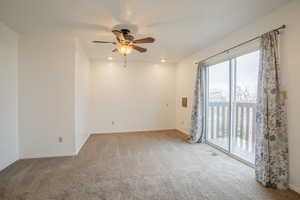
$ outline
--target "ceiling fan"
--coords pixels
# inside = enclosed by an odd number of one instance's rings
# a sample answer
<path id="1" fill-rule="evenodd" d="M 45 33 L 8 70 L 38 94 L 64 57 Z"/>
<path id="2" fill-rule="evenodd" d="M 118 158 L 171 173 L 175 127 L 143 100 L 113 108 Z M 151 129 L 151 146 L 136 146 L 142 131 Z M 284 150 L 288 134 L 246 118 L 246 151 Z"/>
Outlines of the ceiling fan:
<path id="1" fill-rule="evenodd" d="M 137 44 L 149 43 L 153 43 L 155 40 L 155 39 L 151 37 L 147 37 L 142 39 L 138 39 L 136 40 L 133 38 L 135 37 L 130 34 L 130 30 L 126 29 L 123 29 L 119 30 L 112 30 L 112 32 L 115 36 L 116 38 L 116 42 L 98 41 L 93 41 L 93 43 L 101 43 L 99 44 L 109 43 L 117 46 L 116 47 L 116 48 L 111 51 L 114 52 L 118 52 L 123 55 L 126 56 L 130 53 L 131 53 L 132 49 L 137 51 L 141 53 L 143 53 L 147 51 L 147 49 L 136 45 Z"/>

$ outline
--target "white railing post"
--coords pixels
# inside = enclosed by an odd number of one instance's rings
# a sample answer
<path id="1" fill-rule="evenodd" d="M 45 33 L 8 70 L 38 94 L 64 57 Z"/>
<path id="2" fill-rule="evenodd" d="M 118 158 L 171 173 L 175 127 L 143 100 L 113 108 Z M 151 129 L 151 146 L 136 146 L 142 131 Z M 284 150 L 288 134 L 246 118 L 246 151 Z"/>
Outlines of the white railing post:
<path id="1" fill-rule="evenodd" d="M 233 145 L 242 151 L 253 153 L 254 152 L 255 138 L 255 120 L 256 104 L 254 103 L 235 102 L 234 104 L 235 108 L 233 110 L 235 111 L 234 115 L 235 125 L 233 133 L 235 133 L 232 137 Z M 209 129 L 207 134 L 208 140 L 223 140 L 221 139 L 227 140 L 228 135 L 227 130 L 228 132 L 228 117 L 229 111 L 228 102 L 209 102 L 208 107 L 208 125 Z"/>

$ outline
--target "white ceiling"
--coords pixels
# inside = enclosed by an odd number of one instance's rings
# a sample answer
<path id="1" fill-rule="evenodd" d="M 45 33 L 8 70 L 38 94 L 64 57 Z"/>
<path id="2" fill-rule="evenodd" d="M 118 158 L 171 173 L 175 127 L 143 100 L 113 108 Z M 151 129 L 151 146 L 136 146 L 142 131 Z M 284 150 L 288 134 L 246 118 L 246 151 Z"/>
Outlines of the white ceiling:
<path id="1" fill-rule="evenodd" d="M 144 54 L 136 53 L 130 54 L 129 59 L 154 61 L 164 57 L 170 62 L 177 62 L 182 58 L 194 52 L 223 37 L 227 34 L 252 21 L 259 17 L 267 14 L 273 10 L 289 2 L 289 0 L 147 0 L 38 0 L 0 0 L 0 21 L 2 21 L 18 32 L 26 34 L 49 32 L 50 31 L 62 31 L 68 34 L 77 36 L 82 41 L 85 50 L 90 58 L 95 59 L 100 59 L 112 55 L 118 58 L 122 57 L 111 52 L 113 46 L 109 44 L 93 44 L 89 41 L 96 40 L 103 40 L 112 41 L 114 38 L 110 32 L 113 26 L 120 24 L 130 24 L 135 29 L 135 34 L 136 38 L 141 38 L 147 36 L 151 36 L 157 38 L 155 44 L 148 44 L 140 45 L 148 48 L 148 52 Z"/>

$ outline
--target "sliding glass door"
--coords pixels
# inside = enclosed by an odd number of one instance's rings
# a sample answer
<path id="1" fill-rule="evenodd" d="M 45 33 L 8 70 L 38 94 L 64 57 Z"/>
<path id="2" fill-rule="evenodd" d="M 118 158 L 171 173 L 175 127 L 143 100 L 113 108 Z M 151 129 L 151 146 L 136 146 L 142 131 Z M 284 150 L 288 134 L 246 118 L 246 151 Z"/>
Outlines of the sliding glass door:
<path id="1" fill-rule="evenodd" d="M 259 50 L 254 52 L 240 56 L 234 59 L 233 69 L 232 78 L 233 76 L 232 93 L 232 122 L 233 126 L 232 133 L 231 152 L 235 155 L 243 159 L 252 163 L 254 162 L 255 150 L 255 115 L 256 109 L 257 87 L 258 72 L 259 60 Z"/>
<path id="2" fill-rule="evenodd" d="M 255 51 L 241 56 L 230 59 L 221 63 L 209 66 L 207 72 L 207 101 L 206 138 L 208 143 L 221 149 L 250 163 L 254 163 L 255 147 L 255 120 L 257 89 L 258 70 L 259 60 L 259 51 Z"/>
<path id="3" fill-rule="evenodd" d="M 230 104 L 230 61 L 226 61 L 209 67 L 207 71 L 208 88 L 207 103 L 207 135 L 206 137 L 207 141 L 224 149 L 229 151 L 230 136 L 229 131 L 230 133 L 230 108 L 229 110 Z"/>

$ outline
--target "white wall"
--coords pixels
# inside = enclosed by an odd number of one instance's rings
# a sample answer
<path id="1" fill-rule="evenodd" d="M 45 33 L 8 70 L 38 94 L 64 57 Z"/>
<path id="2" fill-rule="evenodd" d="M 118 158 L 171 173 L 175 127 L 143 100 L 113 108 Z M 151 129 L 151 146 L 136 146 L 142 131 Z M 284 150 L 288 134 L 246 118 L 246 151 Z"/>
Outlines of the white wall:
<path id="1" fill-rule="evenodd" d="M 300 125 L 299 121 L 300 105 L 299 101 L 300 97 L 299 90 L 297 86 L 300 85 L 300 80 L 299 76 L 300 72 L 300 58 L 299 54 L 300 50 L 300 1 L 294 1 L 286 6 L 275 11 L 271 14 L 262 18 L 251 24 L 229 35 L 222 40 L 217 42 L 214 44 L 187 58 L 178 64 L 177 70 L 176 97 L 176 127 L 181 130 L 187 133 L 189 133 L 191 106 L 187 109 L 181 108 L 179 102 L 181 96 L 188 96 L 191 101 L 192 97 L 192 91 L 194 87 L 195 73 L 196 68 L 194 62 L 205 58 L 218 52 L 226 49 L 253 37 L 278 27 L 283 24 L 287 24 L 287 28 L 282 35 L 281 46 L 281 65 L 283 88 L 288 92 L 288 98 L 287 102 L 288 106 L 288 119 L 290 159 L 290 183 L 292 188 L 300 192 L 300 161 L 299 156 L 300 146 Z"/>
<path id="2" fill-rule="evenodd" d="M 189 134 L 191 116 L 191 112 L 193 100 L 193 89 L 195 86 L 196 67 L 193 63 L 192 61 L 186 61 L 184 60 L 177 65 L 176 72 L 176 129 L 177 129 L 187 134 Z M 188 106 L 186 107 L 182 107 L 181 104 L 181 98 L 183 97 L 187 97 L 188 101 Z"/>
<path id="3" fill-rule="evenodd" d="M 116 132 L 137 131 L 150 130 L 171 129 L 175 129 L 175 102 L 174 98 L 175 94 L 175 69 L 174 65 L 168 64 L 158 64 L 143 62 L 128 62 L 128 65 L 125 69 L 122 62 L 101 62 L 93 61 L 91 71 L 91 120 L 91 131 L 94 133 L 107 133 Z"/>
<path id="4" fill-rule="evenodd" d="M 75 43 L 73 38 L 67 38 L 61 35 L 47 35 L 41 34 L 39 35 L 23 35 L 20 37 L 19 54 L 19 125 L 20 147 L 21 158 L 43 157 L 56 156 L 71 155 L 75 154 L 75 74 Z M 63 142 L 59 144 L 59 137 L 63 137 Z"/>
<path id="5" fill-rule="evenodd" d="M 18 76 L 17 70 L 18 66 L 18 38 L 17 34 L 0 22 L 0 170 L 4 169 L 4 168 L 15 161 L 19 158 L 18 141 L 18 129 L 17 125 L 18 115 L 17 110 L 18 106 L 17 95 L 18 91 L 17 87 L 18 81 L 17 82 Z"/>
<path id="6" fill-rule="evenodd" d="M 90 91 L 90 62 L 88 58 L 82 48 L 80 41 L 76 40 L 75 69 L 75 136 L 76 152 L 78 152 L 89 136 L 89 115 Z"/>

